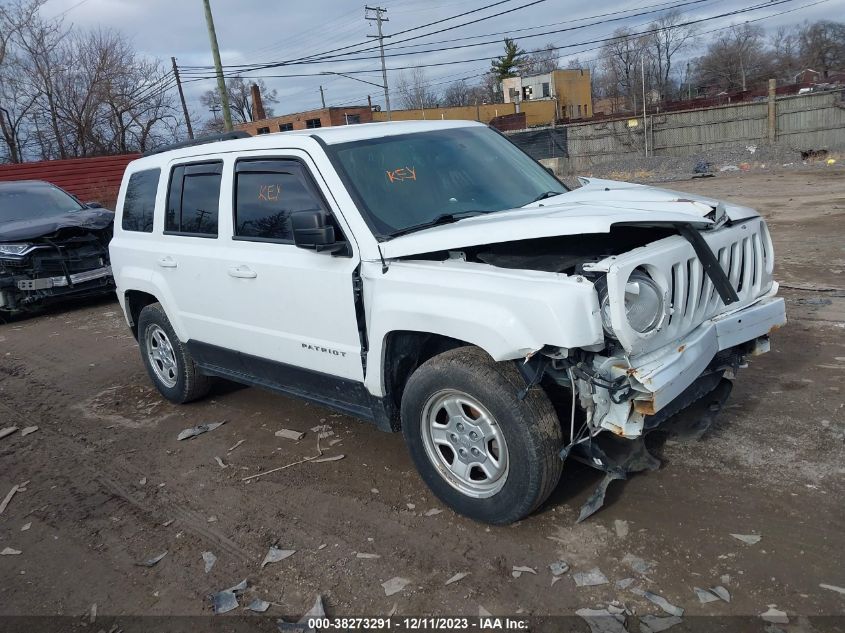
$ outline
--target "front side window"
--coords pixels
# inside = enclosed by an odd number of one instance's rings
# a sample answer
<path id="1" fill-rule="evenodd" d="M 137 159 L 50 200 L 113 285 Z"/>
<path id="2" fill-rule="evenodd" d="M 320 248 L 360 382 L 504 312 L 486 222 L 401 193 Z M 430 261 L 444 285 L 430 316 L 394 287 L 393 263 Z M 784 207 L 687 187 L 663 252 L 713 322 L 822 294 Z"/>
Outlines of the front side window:
<path id="1" fill-rule="evenodd" d="M 156 196 L 160 174 L 160 169 L 155 168 L 136 172 L 131 175 L 128 183 L 122 211 L 122 229 L 126 231 L 134 231 L 151 233 L 153 229 L 153 222 Z"/>
<path id="2" fill-rule="evenodd" d="M 371 228 L 377 237 L 389 237 L 435 221 L 518 208 L 558 193 L 564 193 L 568 190 L 543 167 L 501 135 L 485 126 L 438 130 L 368 139 L 329 146 L 329 151 L 347 186 L 356 197 Z"/>
<path id="3" fill-rule="evenodd" d="M 219 198 L 222 169 L 222 161 L 182 165 L 175 166 L 171 175 L 164 232 L 209 237 L 217 237 Z"/>
<path id="4" fill-rule="evenodd" d="M 293 240 L 290 218 L 291 214 L 299 211 L 318 210 L 326 212 L 326 207 L 302 164 L 294 160 L 273 159 L 239 161 L 236 165 L 235 184 L 235 238 L 288 242 Z"/>

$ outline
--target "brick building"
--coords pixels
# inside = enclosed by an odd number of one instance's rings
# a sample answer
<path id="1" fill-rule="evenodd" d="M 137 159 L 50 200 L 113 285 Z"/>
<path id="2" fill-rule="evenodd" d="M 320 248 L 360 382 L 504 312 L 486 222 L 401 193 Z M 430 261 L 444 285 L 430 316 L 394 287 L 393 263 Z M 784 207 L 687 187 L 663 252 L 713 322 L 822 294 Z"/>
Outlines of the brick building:
<path id="1" fill-rule="evenodd" d="M 590 118 L 593 113 L 590 70 L 584 69 L 559 69 L 552 72 L 539 75 L 507 78 L 501 81 L 504 103 L 524 103 L 545 100 L 555 103 L 557 111 L 555 119 L 575 119 Z"/>
<path id="2" fill-rule="evenodd" d="M 373 122 L 372 110 L 366 105 L 359 106 L 331 107 L 273 117 L 236 125 L 235 129 L 245 131 L 252 135 L 306 129 L 352 124 Z"/>

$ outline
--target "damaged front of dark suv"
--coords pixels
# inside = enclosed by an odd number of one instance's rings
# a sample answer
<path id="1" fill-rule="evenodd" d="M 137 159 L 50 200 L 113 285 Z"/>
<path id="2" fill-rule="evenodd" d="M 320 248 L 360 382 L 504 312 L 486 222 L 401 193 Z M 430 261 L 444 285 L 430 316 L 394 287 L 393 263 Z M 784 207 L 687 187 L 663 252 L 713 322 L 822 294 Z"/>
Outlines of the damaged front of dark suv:
<path id="1" fill-rule="evenodd" d="M 10 314 L 29 311 L 54 301 L 113 292 L 114 286 L 109 260 L 108 246 L 112 233 L 114 212 L 101 208 L 92 208 L 82 204 L 65 192 L 47 183 L 27 181 L 23 182 L 0 183 L 0 313 Z"/>

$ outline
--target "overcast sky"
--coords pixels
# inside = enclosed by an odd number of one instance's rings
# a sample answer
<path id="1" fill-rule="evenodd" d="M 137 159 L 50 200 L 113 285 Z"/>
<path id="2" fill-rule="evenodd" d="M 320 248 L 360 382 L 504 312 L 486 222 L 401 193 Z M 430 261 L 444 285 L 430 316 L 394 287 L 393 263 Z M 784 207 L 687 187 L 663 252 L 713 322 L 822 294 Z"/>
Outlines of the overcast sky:
<path id="1" fill-rule="evenodd" d="M 619 27 L 643 28 L 663 11 L 683 2 L 683 15 L 692 21 L 768 2 L 765 0 L 598 0 L 505 0 L 488 9 L 394 37 L 393 42 L 450 27 L 512 9 L 509 13 L 393 46 L 405 46 L 392 53 L 412 53 L 388 58 L 388 83 L 394 85 L 404 70 L 390 70 L 417 65 L 446 64 L 424 68 L 427 76 L 440 89 L 453 80 L 476 76 L 490 68 L 488 59 L 501 53 L 503 32 L 509 32 L 525 50 L 551 43 L 569 47 L 561 51 L 563 65 L 571 58 L 592 59 L 599 44 L 585 43 L 606 37 Z M 358 0 L 211 0 L 223 65 L 287 61 L 351 45 L 372 46 L 375 24 L 364 20 L 364 7 Z M 77 29 L 112 28 L 127 34 L 142 53 L 169 62 L 174 55 L 181 67 L 212 65 L 201 0 L 49 0 L 42 10 L 47 17 L 60 15 Z M 277 89 L 280 103 L 274 107 L 277 115 L 320 107 L 319 85 L 324 87 L 327 105 L 365 103 L 369 93 L 374 103 L 383 104 L 382 89 L 336 75 L 309 77 L 270 77 L 306 73 L 368 71 L 354 76 L 381 85 L 380 68 L 376 50 L 349 55 L 368 59 L 304 65 L 290 65 L 243 75 L 263 77 L 268 87 Z M 782 25 L 822 19 L 841 19 L 845 14 L 845 0 L 768 0 L 778 4 L 730 17 L 705 21 L 698 28 L 705 31 L 786 11 L 793 11 L 756 22 L 771 31 Z M 497 0 L 383 0 L 380 6 L 388 8 L 384 34 L 392 34 L 493 4 Z M 199 103 L 199 94 L 215 86 L 214 79 L 190 80 L 194 73 L 187 69 L 182 73 L 190 108 L 196 117 L 209 117 Z M 447 46 L 481 43 L 493 40 L 497 43 L 436 52 L 415 52 Z M 528 36 L 566 28 L 570 31 L 534 37 Z M 470 38 L 448 43 L 434 43 L 458 38 Z M 701 36 L 703 42 L 719 33 Z M 646 15 L 631 14 L 659 10 Z"/>

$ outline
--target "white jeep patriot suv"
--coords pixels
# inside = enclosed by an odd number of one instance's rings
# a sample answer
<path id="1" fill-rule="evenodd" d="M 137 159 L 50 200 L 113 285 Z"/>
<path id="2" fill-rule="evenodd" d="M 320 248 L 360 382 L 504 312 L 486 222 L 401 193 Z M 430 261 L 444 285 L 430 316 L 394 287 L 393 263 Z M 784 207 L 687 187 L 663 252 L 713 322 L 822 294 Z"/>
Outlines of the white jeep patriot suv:
<path id="1" fill-rule="evenodd" d="M 498 525 L 518 520 L 535 510 L 558 484 L 564 459 L 573 456 L 618 478 L 643 467 L 642 435 L 705 403 L 706 419 L 730 392 L 730 381 L 746 356 L 767 351 L 769 332 L 785 323 L 784 300 L 775 297 L 772 244 L 764 220 L 752 209 L 653 187 L 590 179 L 572 191 L 500 134 L 481 123 L 445 121 L 370 124 L 188 143 L 131 162 L 123 178 L 110 250 L 117 293 L 151 379 L 166 399 L 180 404 L 206 395 L 212 375 L 270 389 L 375 422 L 381 430 L 402 430 L 412 458 L 429 488 L 457 512 Z"/>

